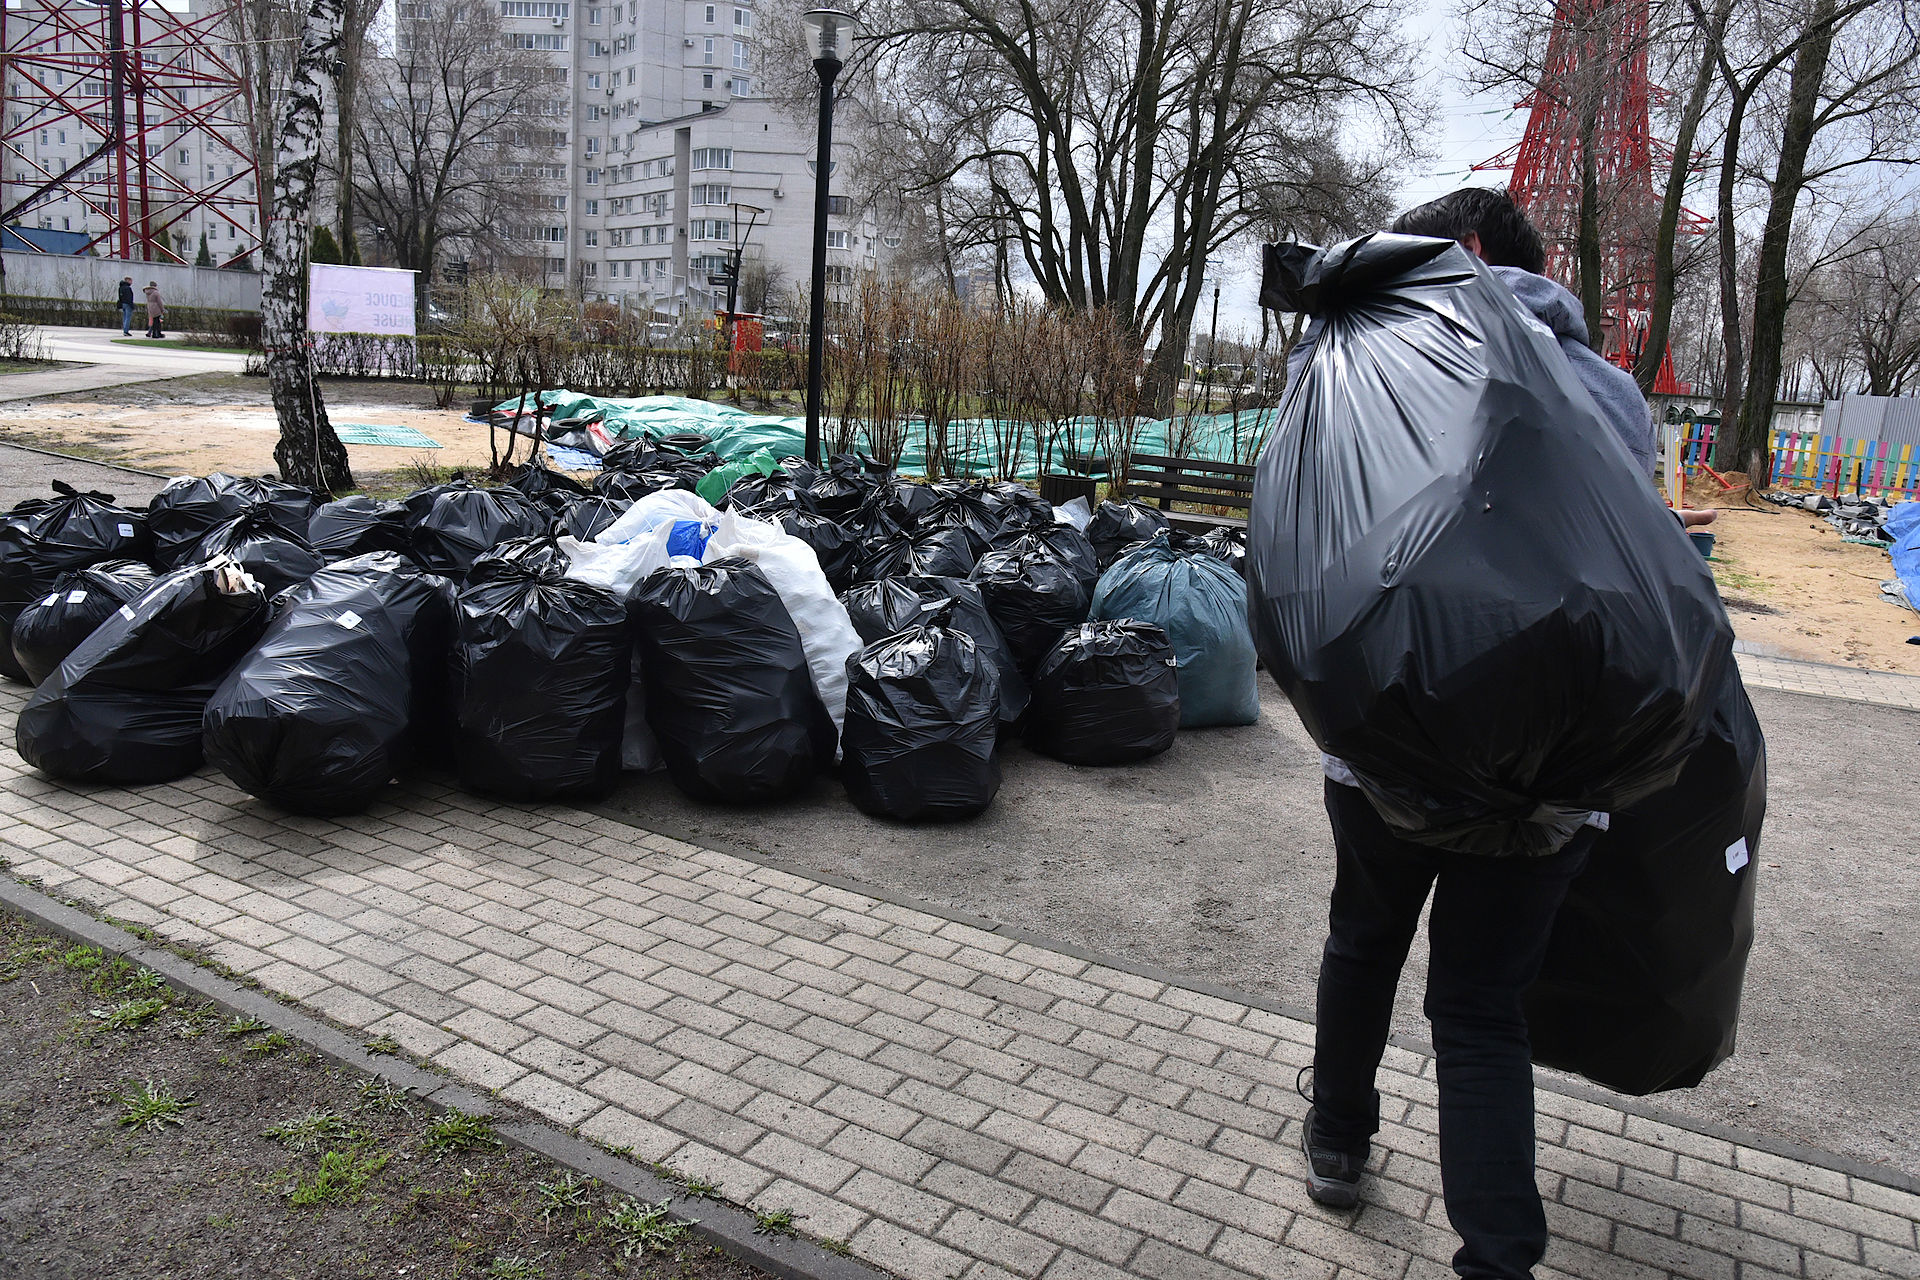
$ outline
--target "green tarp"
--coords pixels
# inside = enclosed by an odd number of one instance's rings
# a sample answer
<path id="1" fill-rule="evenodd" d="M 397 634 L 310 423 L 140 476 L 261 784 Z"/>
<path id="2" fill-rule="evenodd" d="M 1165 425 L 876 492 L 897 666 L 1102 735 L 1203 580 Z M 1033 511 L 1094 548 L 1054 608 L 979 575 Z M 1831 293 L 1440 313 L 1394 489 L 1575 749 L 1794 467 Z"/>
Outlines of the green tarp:
<path id="1" fill-rule="evenodd" d="M 625 439 L 693 432 L 710 437 L 713 449 L 725 461 L 735 461 L 764 448 L 777 458 L 803 453 L 805 418 L 757 415 L 723 403 L 673 396 L 612 399 L 556 390 L 539 393 L 555 421 L 599 411 L 607 431 Z M 1252 462 L 1277 413 L 1271 408 L 1203 417 L 1140 421 L 1132 444 L 1133 452 Z M 995 471 L 995 422 L 977 419 L 954 423 L 949 429 L 946 472 L 990 475 Z M 1079 454 L 1105 453 L 1110 444 L 1093 419 L 1077 419 L 1064 428 L 1055 442 L 1056 470 L 1064 469 L 1056 456 L 1062 447 Z M 898 470 L 910 475 L 926 474 L 924 426 L 909 422 Z M 1038 471 L 1038 451 L 1032 438 L 1026 439 L 1017 478 L 1034 478 Z M 519 406 L 518 398 L 500 403 L 498 410 L 511 412 Z M 863 434 L 855 447 L 872 451 Z"/>

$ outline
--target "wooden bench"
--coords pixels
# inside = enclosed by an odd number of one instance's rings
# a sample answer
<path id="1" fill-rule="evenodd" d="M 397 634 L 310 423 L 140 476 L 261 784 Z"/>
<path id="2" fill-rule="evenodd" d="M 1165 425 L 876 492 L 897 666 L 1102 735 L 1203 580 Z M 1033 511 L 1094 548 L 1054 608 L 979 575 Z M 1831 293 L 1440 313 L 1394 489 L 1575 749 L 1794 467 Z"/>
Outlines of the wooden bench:
<path id="1" fill-rule="evenodd" d="M 1219 527 L 1245 528 L 1252 495 L 1255 467 L 1249 464 L 1138 453 L 1131 455 L 1125 496 L 1138 501 L 1155 503 L 1174 526 L 1200 532 Z M 1239 515 L 1216 515 L 1174 510 L 1174 503 L 1229 509 L 1243 513 Z"/>

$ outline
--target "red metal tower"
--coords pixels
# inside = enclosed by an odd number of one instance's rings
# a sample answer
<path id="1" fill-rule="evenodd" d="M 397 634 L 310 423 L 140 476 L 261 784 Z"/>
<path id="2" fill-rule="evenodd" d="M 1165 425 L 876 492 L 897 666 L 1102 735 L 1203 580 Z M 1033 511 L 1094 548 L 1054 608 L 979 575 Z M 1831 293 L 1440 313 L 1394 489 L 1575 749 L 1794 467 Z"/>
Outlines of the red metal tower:
<path id="1" fill-rule="evenodd" d="M 233 239 L 214 250 L 223 266 L 255 249 L 264 218 L 250 136 L 250 86 L 237 60 L 237 0 L 216 0 L 202 11 L 172 12 L 156 0 L 28 0 L 19 7 L 0 5 L 0 48 L 5 50 L 4 118 L 0 118 L 0 176 L 8 180 L 0 225 L 9 225 L 52 200 L 75 199 L 91 223 L 86 248 L 128 260 L 185 261 L 167 233 L 175 225 L 233 227 Z M 80 154 L 49 157 L 32 145 L 32 134 L 53 128 L 74 131 Z M 168 149 L 177 147 L 193 158 L 178 160 Z"/>
<path id="2" fill-rule="evenodd" d="M 1473 169 L 1512 169 L 1508 192 L 1539 228 L 1546 242 L 1548 274 L 1576 290 L 1579 271 L 1576 245 L 1581 202 L 1582 116 L 1591 110 L 1599 208 L 1602 285 L 1608 299 L 1603 354 L 1621 367 L 1632 369 L 1646 341 L 1652 295 L 1653 247 L 1661 199 L 1653 185 L 1654 164 L 1669 164 L 1671 152 L 1650 137 L 1647 59 L 1648 0 L 1558 0 L 1539 85 L 1516 105 L 1530 109 L 1521 142 Z M 1655 392 L 1679 392 L 1668 349 L 1654 384 Z M 1684 214 L 1684 231 L 1698 232 L 1705 225 L 1696 215 Z"/>

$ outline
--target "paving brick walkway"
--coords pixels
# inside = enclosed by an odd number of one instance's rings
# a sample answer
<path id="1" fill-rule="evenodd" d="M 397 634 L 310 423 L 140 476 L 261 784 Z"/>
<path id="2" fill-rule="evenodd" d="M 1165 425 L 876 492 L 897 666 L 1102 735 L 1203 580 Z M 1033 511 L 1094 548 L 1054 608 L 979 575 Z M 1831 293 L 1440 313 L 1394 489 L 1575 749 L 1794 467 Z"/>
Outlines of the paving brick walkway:
<path id="1" fill-rule="evenodd" d="M 135 792 L 65 788 L 26 770 L 8 744 L 0 756 L 0 854 L 52 890 L 206 950 L 262 983 L 616 1148 L 722 1182 L 725 1197 L 763 1209 L 793 1209 L 804 1228 L 910 1280 L 1074 1280 L 1444 1276 L 1454 1244 L 1439 1196 L 1432 1061 L 1394 1047 L 1382 1074 L 1385 1119 L 1366 1207 L 1352 1217 L 1313 1207 L 1299 1180 L 1297 1068 L 1308 1060 L 1312 1027 L 1284 1012 L 669 839 L 578 809 L 497 805 L 431 784 L 412 784 L 369 815 L 333 821 L 277 817 L 209 773 Z M 1554 1238 L 1542 1276 L 1821 1280 L 1873 1275 L 1920 1276 L 1920 1197 L 1819 1160 L 1801 1160 L 1542 1088 L 1540 1176 Z M 0 724 L 11 724 L 22 694 L 0 691 Z"/>
<path id="2" fill-rule="evenodd" d="M 1736 654 L 1744 681 L 1750 685 L 1920 711 L 1920 677 L 1866 670 L 1858 668 L 1761 655 L 1742 651 Z M 1920 633 L 1920 618 L 1914 619 L 1915 630 Z"/>

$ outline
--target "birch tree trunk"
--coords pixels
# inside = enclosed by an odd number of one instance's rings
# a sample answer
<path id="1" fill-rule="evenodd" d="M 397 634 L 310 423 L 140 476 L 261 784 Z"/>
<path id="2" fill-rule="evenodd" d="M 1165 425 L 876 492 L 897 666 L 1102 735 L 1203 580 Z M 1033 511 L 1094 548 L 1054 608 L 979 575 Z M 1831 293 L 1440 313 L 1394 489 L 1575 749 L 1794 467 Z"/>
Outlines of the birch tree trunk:
<path id="1" fill-rule="evenodd" d="M 331 492 L 354 487 L 346 452 L 327 419 L 322 396 L 312 374 L 307 323 L 309 228 L 324 125 L 323 109 L 328 90 L 335 83 L 342 39 L 345 0 L 306 0 L 298 54 L 280 112 L 270 208 L 264 236 L 263 333 L 272 397 L 281 429 L 274 455 L 283 480 Z"/>

